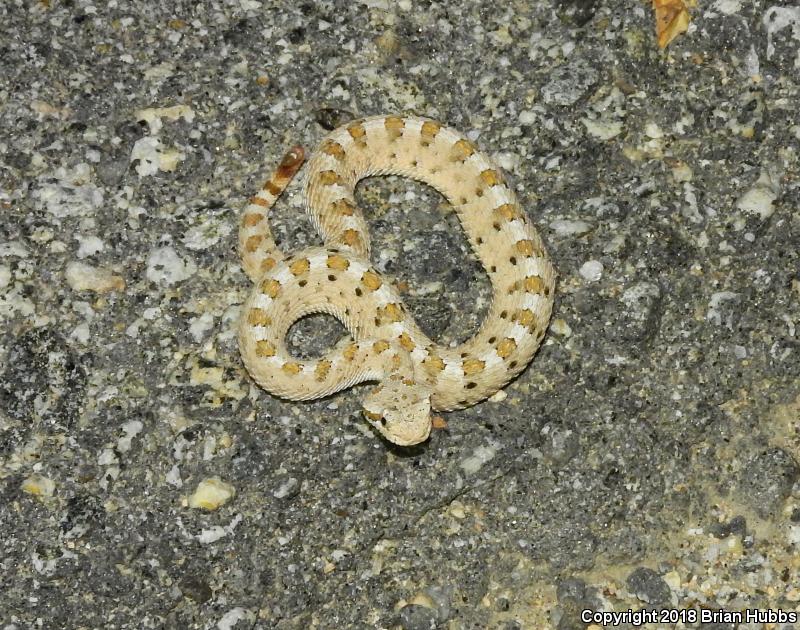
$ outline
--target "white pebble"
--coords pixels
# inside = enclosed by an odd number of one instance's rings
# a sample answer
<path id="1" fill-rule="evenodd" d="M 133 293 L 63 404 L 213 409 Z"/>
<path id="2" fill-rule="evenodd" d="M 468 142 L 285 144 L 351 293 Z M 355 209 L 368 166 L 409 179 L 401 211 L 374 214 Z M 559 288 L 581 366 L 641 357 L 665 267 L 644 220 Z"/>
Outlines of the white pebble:
<path id="1" fill-rule="evenodd" d="M 780 189 L 778 178 L 773 176 L 768 170 L 763 170 L 759 178 L 752 187 L 743 194 L 737 202 L 737 207 L 741 210 L 748 213 L 758 215 L 761 220 L 769 218 L 774 212 L 773 202 L 779 197 Z"/>
<path id="2" fill-rule="evenodd" d="M 105 243 L 99 237 L 91 235 L 82 235 L 80 234 L 75 237 L 79 242 L 79 248 L 77 253 L 77 257 L 82 259 L 98 253 L 105 249 Z"/>
<path id="3" fill-rule="evenodd" d="M 209 313 L 205 313 L 200 316 L 193 318 L 189 326 L 189 330 L 190 334 L 196 343 L 200 343 L 207 334 L 214 327 L 214 317 Z"/>
<path id="4" fill-rule="evenodd" d="M 125 289 L 125 282 L 123 278 L 105 269 L 99 268 L 80 262 L 73 262 L 68 264 L 65 273 L 65 278 L 69 287 L 76 291 L 89 291 L 97 293 L 106 293 L 112 291 L 121 291 Z"/>
<path id="5" fill-rule="evenodd" d="M 154 250 L 148 255 L 146 277 L 152 282 L 169 286 L 186 279 L 195 273 L 196 269 L 196 265 L 190 260 L 183 260 L 171 246 L 165 246 Z"/>
<path id="6" fill-rule="evenodd" d="M 477 473 L 480 468 L 494 457 L 497 452 L 495 448 L 488 446 L 479 446 L 474 449 L 472 455 L 464 459 L 460 464 L 460 466 L 467 475 L 471 475 Z"/>
<path id="7" fill-rule="evenodd" d="M 608 140 L 618 135 L 622 132 L 622 124 L 616 121 L 596 120 L 592 120 L 585 118 L 581 120 L 589 134 L 601 140 Z"/>
<path id="8" fill-rule="evenodd" d="M 217 623 L 217 630 L 231 630 L 237 625 L 239 621 L 245 621 L 246 623 L 241 625 L 253 627 L 252 626 L 255 620 L 255 616 L 254 613 L 241 607 L 237 607 L 227 611 Z"/>
<path id="9" fill-rule="evenodd" d="M 496 403 L 504 401 L 508 396 L 505 390 L 501 389 L 494 393 L 488 400 Z"/>
<path id="10" fill-rule="evenodd" d="M 601 262 L 596 260 L 590 260 L 583 264 L 580 269 L 579 272 L 582 277 L 589 282 L 594 282 L 599 281 L 602 276 L 604 268 Z"/>
<path id="11" fill-rule="evenodd" d="M 664 133 L 656 123 L 652 122 L 648 122 L 645 126 L 645 133 L 649 138 L 654 139 L 658 139 L 663 137 Z"/>
<path id="12" fill-rule="evenodd" d="M 570 337 L 572 334 L 572 329 L 564 319 L 558 318 L 552 321 L 550 325 L 550 329 L 553 333 L 563 337 Z"/>
<path id="13" fill-rule="evenodd" d="M 586 222 L 581 220 L 573 220 L 559 219 L 551 222 L 550 227 L 554 233 L 560 236 L 580 236 L 586 234 L 591 231 L 592 226 Z"/>

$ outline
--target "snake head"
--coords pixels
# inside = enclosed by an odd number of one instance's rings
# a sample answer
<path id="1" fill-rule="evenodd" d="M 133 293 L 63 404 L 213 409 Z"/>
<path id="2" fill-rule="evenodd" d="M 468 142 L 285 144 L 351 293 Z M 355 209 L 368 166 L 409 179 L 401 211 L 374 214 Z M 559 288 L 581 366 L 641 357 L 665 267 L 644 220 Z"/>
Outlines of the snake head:
<path id="1" fill-rule="evenodd" d="M 431 428 L 431 415 L 430 388 L 411 379 L 403 378 L 395 374 L 373 390 L 364 401 L 364 414 L 369 423 L 387 440 L 401 446 L 412 446 L 425 441 L 429 436 Z"/>

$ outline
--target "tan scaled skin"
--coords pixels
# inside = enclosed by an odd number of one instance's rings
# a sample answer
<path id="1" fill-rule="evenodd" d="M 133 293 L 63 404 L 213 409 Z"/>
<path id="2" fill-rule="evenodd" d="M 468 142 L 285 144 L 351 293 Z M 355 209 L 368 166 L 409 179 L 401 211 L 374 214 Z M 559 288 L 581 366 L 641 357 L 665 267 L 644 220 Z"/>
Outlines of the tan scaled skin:
<path id="1" fill-rule="evenodd" d="M 243 268 L 256 286 L 243 307 L 238 340 L 244 364 L 255 381 L 274 395 L 295 401 L 317 399 L 366 381 L 379 383 L 364 400 L 365 417 L 388 441 L 404 446 L 425 441 L 431 430 L 431 410 L 451 410 L 474 405 L 495 393 L 524 369 L 538 349 L 547 328 L 553 304 L 555 273 L 540 239 L 497 167 L 461 134 L 430 120 L 404 116 L 380 116 L 356 120 L 332 132 L 312 155 L 307 166 L 304 186 L 306 209 L 326 244 L 286 256 L 275 245 L 268 223 L 268 211 L 302 164 L 304 152 L 298 146 L 288 152 L 272 177 L 251 200 L 242 218 L 239 237 Z M 365 177 L 391 174 L 405 176 L 432 186 L 453 205 L 470 242 L 493 285 L 493 302 L 478 333 L 454 349 L 433 343 L 419 328 L 406 309 L 397 290 L 370 265 L 370 239 L 365 218 L 356 205 L 353 194 L 357 182 Z M 319 359 L 297 359 L 287 351 L 285 336 L 292 323 L 310 313 L 326 313 L 338 318 L 351 334 Z"/>

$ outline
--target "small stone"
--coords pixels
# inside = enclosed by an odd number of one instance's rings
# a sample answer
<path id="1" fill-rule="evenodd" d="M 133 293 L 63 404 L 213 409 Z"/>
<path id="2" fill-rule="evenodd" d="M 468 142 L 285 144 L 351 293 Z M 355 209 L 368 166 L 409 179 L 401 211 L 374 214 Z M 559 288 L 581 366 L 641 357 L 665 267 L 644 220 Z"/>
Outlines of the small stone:
<path id="1" fill-rule="evenodd" d="M 147 264 L 146 277 L 152 282 L 169 286 L 173 285 L 188 278 L 196 272 L 196 265 L 190 260 L 185 260 L 180 257 L 173 247 L 167 246 L 153 250 L 148 257 Z"/>
<path id="2" fill-rule="evenodd" d="M 213 328 L 214 324 L 213 314 L 205 313 L 197 317 L 190 319 L 189 332 L 196 343 L 200 343 Z"/>
<path id="3" fill-rule="evenodd" d="M 544 458 L 552 467 L 557 468 L 563 466 L 573 458 L 577 453 L 579 449 L 578 435 L 569 428 L 554 428 L 550 425 L 545 425 L 549 429 L 545 434 L 545 438 L 542 444 L 541 448 Z"/>
<path id="4" fill-rule="evenodd" d="M 588 133 L 600 140 L 608 140 L 618 135 L 622 132 L 622 125 L 619 121 L 601 120 L 592 120 L 584 117 L 581 121 L 586 128 Z"/>
<path id="5" fill-rule="evenodd" d="M 588 600 L 586 583 L 578 578 L 571 577 L 558 582 L 556 593 L 558 604 L 557 610 L 561 613 L 556 630 L 582 630 L 587 627 L 580 617 L 583 610 L 595 608 L 593 603 Z"/>
<path id="6" fill-rule="evenodd" d="M 183 104 L 158 108 L 149 108 L 137 110 L 134 115 L 136 120 L 146 122 L 149 126 L 151 133 L 158 133 L 162 127 L 162 118 L 175 121 L 182 117 L 186 122 L 193 122 L 195 113 L 190 106 Z"/>
<path id="7" fill-rule="evenodd" d="M 733 15 L 737 13 L 741 10 L 741 6 L 742 0 L 716 0 L 713 6 L 714 9 L 725 15 Z"/>
<path id="8" fill-rule="evenodd" d="M 95 235 L 80 235 L 80 234 L 75 237 L 79 244 L 77 255 L 77 257 L 83 259 L 101 252 L 105 250 L 106 248 L 104 241 Z"/>
<path id="9" fill-rule="evenodd" d="M 400 611 L 400 619 L 403 630 L 432 629 L 440 627 L 450 617 L 450 605 L 449 601 L 452 594 L 452 589 L 447 587 L 442 588 L 434 586 L 430 586 L 423 591 L 416 594 Z"/>
<path id="10" fill-rule="evenodd" d="M 501 389 L 499 390 L 493 395 L 488 400 L 495 403 L 501 402 L 507 399 L 508 395 L 506 391 Z"/>
<path id="11" fill-rule="evenodd" d="M 247 609 L 240 607 L 235 607 L 224 614 L 217 623 L 216 626 L 217 630 L 234 630 L 240 620 L 246 622 L 239 627 L 253 627 L 255 619 L 254 613 Z"/>
<path id="12" fill-rule="evenodd" d="M 202 480 L 189 499 L 189 507 L 196 509 L 215 510 L 223 505 L 236 495 L 234 487 L 224 482 L 217 477 Z"/>
<path id="13" fill-rule="evenodd" d="M 89 291 L 97 293 L 106 293 L 112 291 L 121 291 L 125 289 L 125 281 L 122 277 L 104 269 L 95 267 L 81 262 L 73 262 L 68 264 L 65 273 L 65 278 L 69 287 L 75 291 Z"/>
<path id="14" fill-rule="evenodd" d="M 602 276 L 604 268 L 601 262 L 596 260 L 590 260 L 582 265 L 579 271 L 580 275 L 586 280 L 590 282 L 594 282 L 599 281 Z"/>
<path id="15" fill-rule="evenodd" d="M 737 203 L 737 207 L 742 211 L 757 215 L 762 221 L 768 218 L 774 213 L 773 203 L 777 198 L 780 192 L 780 186 L 778 181 L 769 171 L 765 169 L 761 173 L 755 184 L 741 196 Z"/>
<path id="16" fill-rule="evenodd" d="M 740 300 L 739 294 L 727 291 L 713 293 L 710 298 L 706 319 L 719 326 L 726 326 L 732 330 L 734 324 L 734 320 Z"/>
<path id="17" fill-rule="evenodd" d="M 555 334 L 567 338 L 572 335 L 572 329 L 565 320 L 561 318 L 557 318 L 552 321 L 550 325 L 550 330 Z"/>
<path id="18" fill-rule="evenodd" d="M 560 603 L 564 603 L 568 601 L 573 601 L 580 602 L 585 598 L 586 592 L 586 585 L 585 581 L 579 578 L 570 577 L 566 579 L 559 581 L 557 586 L 556 593 L 557 599 Z"/>
<path id="19" fill-rule="evenodd" d="M 12 274 L 10 268 L 6 265 L 0 265 L 0 288 L 5 288 L 9 286 L 11 281 Z"/>
<path id="20" fill-rule="evenodd" d="M 163 146 L 159 138 L 152 136 L 145 136 L 134 143 L 130 156 L 131 162 L 137 161 L 136 171 L 141 177 L 153 175 L 160 171 L 168 172 L 176 169 L 179 162 L 186 158 L 185 154 L 175 149 L 171 149 Z"/>
<path id="21" fill-rule="evenodd" d="M 462 521 L 466 516 L 465 506 L 459 501 L 455 501 L 449 506 L 448 512 L 454 517 Z"/>
<path id="22" fill-rule="evenodd" d="M 570 220 L 561 219 L 550 222 L 550 227 L 557 236 L 582 236 L 588 233 L 592 230 L 592 226 L 585 221 L 579 220 Z"/>
<path id="23" fill-rule="evenodd" d="M 22 491 L 33 496 L 44 497 L 49 497 L 53 495 L 55 490 L 55 485 L 54 481 L 40 474 L 33 474 L 24 480 L 21 485 Z"/>
<path id="24" fill-rule="evenodd" d="M 122 425 L 122 429 L 125 435 L 117 440 L 117 452 L 124 453 L 130 451 L 133 439 L 143 430 L 144 426 L 142 422 L 138 420 L 132 420 Z"/>
<path id="25" fill-rule="evenodd" d="M 721 539 L 733 535 L 745 537 L 747 533 L 747 527 L 746 520 L 743 516 L 739 515 L 724 523 L 713 524 L 709 531 L 716 537 Z"/>
<path id="26" fill-rule="evenodd" d="M 664 137 L 664 134 L 660 127 L 654 122 L 648 122 L 645 126 L 645 133 L 649 138 L 654 139 L 659 139 Z"/>
<path id="27" fill-rule="evenodd" d="M 668 585 L 657 572 L 645 567 L 640 567 L 631 573 L 627 578 L 626 583 L 629 589 L 635 594 L 637 598 L 647 603 L 661 605 L 670 603 L 671 597 L 671 591 Z"/>
<path id="28" fill-rule="evenodd" d="M 396 33 L 392 29 L 388 29 L 375 39 L 375 44 L 383 53 L 391 54 L 395 53 L 399 47 L 399 41 Z"/>
<path id="29" fill-rule="evenodd" d="M 300 484 L 298 479 L 294 477 L 286 477 L 281 479 L 277 488 L 273 492 L 273 496 L 278 499 L 290 499 L 300 493 Z"/>
<path id="30" fill-rule="evenodd" d="M 89 163 L 81 163 L 70 169 L 59 167 L 53 172 L 42 178 L 42 184 L 33 193 L 33 198 L 45 209 L 54 216 L 60 218 L 92 215 L 103 206 L 104 192 L 101 188 L 93 185 L 93 169 Z"/>
<path id="31" fill-rule="evenodd" d="M 464 459 L 460 464 L 461 467 L 465 474 L 472 475 L 478 472 L 483 465 L 493 459 L 496 453 L 496 449 L 488 446 L 479 446 L 474 449 L 472 455 Z"/>
<path id="32" fill-rule="evenodd" d="M 626 307 L 622 312 L 619 322 L 621 338 L 631 341 L 642 341 L 653 336 L 657 332 L 659 324 L 659 313 L 662 300 L 661 290 L 658 284 L 646 282 L 638 282 L 625 289 L 619 300 L 624 303 Z"/>

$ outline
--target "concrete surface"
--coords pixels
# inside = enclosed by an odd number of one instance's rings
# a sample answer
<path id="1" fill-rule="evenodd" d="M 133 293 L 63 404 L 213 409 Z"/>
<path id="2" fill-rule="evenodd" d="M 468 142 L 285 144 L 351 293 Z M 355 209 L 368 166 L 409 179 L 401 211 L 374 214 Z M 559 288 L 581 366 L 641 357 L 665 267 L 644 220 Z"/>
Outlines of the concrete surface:
<path id="1" fill-rule="evenodd" d="M 800 7 L 776 0 L 700 0 L 689 31 L 659 51 L 650 4 L 636 0 L 279 2 L 232 0 L 172 3 L 6 0 L 0 7 L 0 576 L 0 628 L 493 628 L 584 628 L 581 610 L 797 610 L 800 605 L 800 180 Z M 356 116 L 396 112 L 431 116 L 467 133 L 503 166 L 546 241 L 560 274 L 556 308 L 547 340 L 530 368 L 496 399 L 445 417 L 448 425 L 418 449 L 397 449 L 381 441 L 361 419 L 358 389 L 306 405 L 277 400 L 255 387 L 243 370 L 234 340 L 237 309 L 249 290 L 235 251 L 237 215 L 268 169 L 292 142 L 312 147 L 329 129 Z M 363 183 L 359 196 L 372 221 L 375 265 L 407 285 L 408 303 L 427 331 L 445 342 L 467 338 L 486 310 L 490 287 L 453 216 L 433 191 L 402 179 Z M 273 223 L 287 250 L 316 242 L 294 185 L 280 203 Z M 297 353 L 320 353 L 343 333 L 338 325 L 321 316 L 297 325 L 290 336 Z M 716 622 L 648 627 L 734 628 L 720 618 Z"/>

